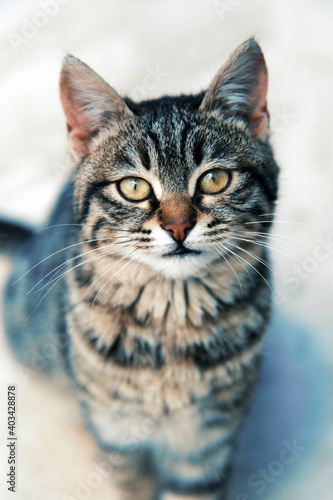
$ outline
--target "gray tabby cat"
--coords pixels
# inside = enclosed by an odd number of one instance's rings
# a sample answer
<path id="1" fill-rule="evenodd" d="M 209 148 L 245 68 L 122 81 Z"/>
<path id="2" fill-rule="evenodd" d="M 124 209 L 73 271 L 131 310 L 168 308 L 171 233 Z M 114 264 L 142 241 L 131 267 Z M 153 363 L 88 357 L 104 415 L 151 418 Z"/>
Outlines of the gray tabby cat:
<path id="1" fill-rule="evenodd" d="M 9 342 L 21 362 L 56 379 L 66 374 L 82 406 L 83 414 L 102 451 L 113 466 L 112 477 L 122 497 L 141 500 L 202 499 L 226 499 L 236 437 L 250 403 L 258 377 L 262 347 L 270 316 L 271 296 L 267 241 L 276 199 L 278 170 L 269 141 L 269 116 L 266 105 L 267 69 L 261 49 L 253 38 L 238 47 L 214 78 L 208 90 L 197 95 L 169 97 L 138 103 L 122 98 L 86 64 L 71 56 L 64 58 L 60 83 L 61 100 L 67 120 L 69 142 L 75 165 L 73 176 L 64 189 L 45 229 L 28 238 L 16 256 L 14 271 L 6 291 L 6 325 Z"/>

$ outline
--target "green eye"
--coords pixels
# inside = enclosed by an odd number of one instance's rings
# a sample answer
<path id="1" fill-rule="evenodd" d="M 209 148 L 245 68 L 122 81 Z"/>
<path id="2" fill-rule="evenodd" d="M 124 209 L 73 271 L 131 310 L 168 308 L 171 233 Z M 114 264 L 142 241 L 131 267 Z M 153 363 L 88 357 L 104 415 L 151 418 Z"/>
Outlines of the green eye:
<path id="1" fill-rule="evenodd" d="M 226 170 L 220 169 L 214 169 L 205 173 L 199 178 L 198 185 L 200 191 L 206 194 L 215 194 L 220 192 L 228 185 L 230 178 L 230 174 Z"/>
<path id="2" fill-rule="evenodd" d="M 143 179 L 134 177 L 128 177 L 121 180 L 118 184 L 118 188 L 121 194 L 126 198 L 133 201 L 142 201 L 147 199 L 152 193 L 152 189 L 149 183 Z"/>

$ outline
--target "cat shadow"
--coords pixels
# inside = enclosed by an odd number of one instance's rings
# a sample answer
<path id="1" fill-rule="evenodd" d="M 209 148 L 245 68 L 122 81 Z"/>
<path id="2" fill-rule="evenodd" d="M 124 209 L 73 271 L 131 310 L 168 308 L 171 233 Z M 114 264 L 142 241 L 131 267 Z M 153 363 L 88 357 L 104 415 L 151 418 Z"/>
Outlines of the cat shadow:
<path id="1" fill-rule="evenodd" d="M 245 421 L 239 438 L 235 461 L 231 500 L 249 500 L 255 498 L 265 498 L 264 492 L 269 493 L 287 480 L 292 470 L 292 464 L 297 460 L 297 469 L 301 462 L 308 459 L 315 444 L 319 441 L 328 413 L 327 403 L 330 390 L 329 385 L 328 369 L 317 350 L 312 333 L 305 327 L 275 313 L 265 346 L 260 380 L 255 393 L 252 406 Z"/>

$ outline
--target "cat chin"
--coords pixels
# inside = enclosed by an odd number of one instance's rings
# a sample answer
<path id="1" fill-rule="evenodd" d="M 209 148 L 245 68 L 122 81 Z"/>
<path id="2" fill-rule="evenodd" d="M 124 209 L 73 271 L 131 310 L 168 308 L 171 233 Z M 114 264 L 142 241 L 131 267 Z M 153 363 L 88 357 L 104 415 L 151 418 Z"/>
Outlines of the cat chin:
<path id="1" fill-rule="evenodd" d="M 198 255 L 184 255 L 176 256 L 178 255 L 159 257 L 147 258 L 147 264 L 165 278 L 170 279 L 185 279 L 191 277 L 201 277 L 207 274 L 207 268 L 209 263 L 211 263 L 211 259 L 207 258 L 209 256 L 202 254 Z"/>

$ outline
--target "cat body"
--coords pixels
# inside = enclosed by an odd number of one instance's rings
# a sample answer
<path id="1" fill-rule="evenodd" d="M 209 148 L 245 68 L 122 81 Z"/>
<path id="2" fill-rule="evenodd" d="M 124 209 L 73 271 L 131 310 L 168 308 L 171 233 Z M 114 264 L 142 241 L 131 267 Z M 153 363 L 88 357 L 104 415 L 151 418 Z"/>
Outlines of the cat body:
<path id="1" fill-rule="evenodd" d="M 268 114 L 266 106 L 267 72 L 261 50 L 253 39 L 240 46 L 217 75 L 208 91 L 195 96 L 166 97 L 137 104 L 122 98 L 87 66 L 71 56 L 65 59 L 60 83 L 61 97 L 67 119 L 70 145 L 76 166 L 73 177 L 64 188 L 46 228 L 32 236 L 17 254 L 13 274 L 6 292 L 6 323 L 9 340 L 19 359 L 34 370 L 45 371 L 58 380 L 66 373 L 79 399 L 88 425 L 113 468 L 113 476 L 124 498 L 149 499 L 193 498 L 226 499 L 236 435 L 250 403 L 259 372 L 260 357 L 271 308 L 270 269 L 268 262 L 267 238 L 277 193 L 277 168 L 268 139 Z"/>

